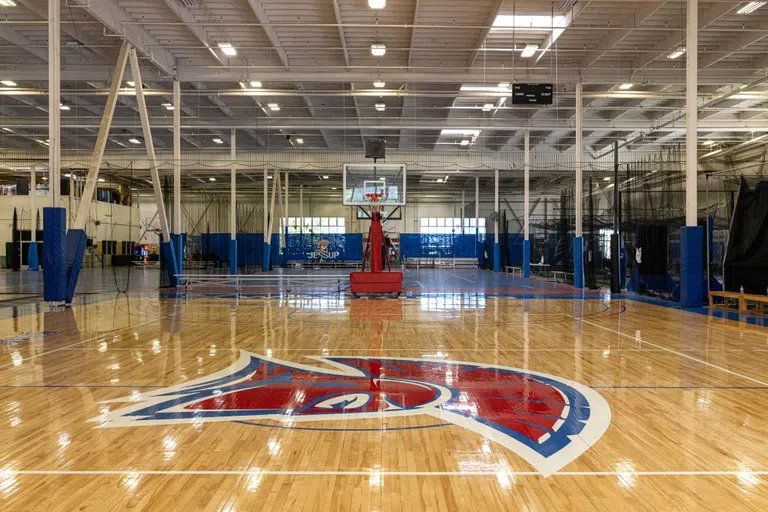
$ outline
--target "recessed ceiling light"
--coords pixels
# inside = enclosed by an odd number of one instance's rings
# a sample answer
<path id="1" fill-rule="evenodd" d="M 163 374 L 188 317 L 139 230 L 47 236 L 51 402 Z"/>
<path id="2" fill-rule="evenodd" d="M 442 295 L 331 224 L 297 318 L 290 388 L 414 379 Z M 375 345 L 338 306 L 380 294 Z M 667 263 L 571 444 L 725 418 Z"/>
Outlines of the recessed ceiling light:
<path id="1" fill-rule="evenodd" d="M 382 81 L 377 81 L 373 83 L 373 84 L 375 88 L 384 88 L 386 85 L 386 83 Z"/>
<path id="2" fill-rule="evenodd" d="M 368 0 L 368 4 L 371 9 L 382 9 L 386 7 L 386 0 Z"/>
<path id="3" fill-rule="evenodd" d="M 2 82 L 1 80 L 2 85 L 9 87 L 16 87 L 17 85 L 17 83 L 13 81 L 9 80 L 3 80 Z"/>
<path id="4" fill-rule="evenodd" d="M 386 46 L 383 44 L 372 44 L 371 47 L 371 52 L 373 56 L 384 56 L 386 53 Z"/>
<path id="5" fill-rule="evenodd" d="M 280 107 L 279 104 L 275 103 L 268 103 L 268 106 L 270 110 L 275 111 L 280 111 Z"/>
<path id="6" fill-rule="evenodd" d="M 218 43 L 218 46 L 226 56 L 236 56 L 237 52 L 235 48 L 229 43 Z"/>
<path id="7" fill-rule="evenodd" d="M 619 88 L 622 90 L 628 90 L 632 88 L 634 84 L 630 83 L 621 84 Z"/>
<path id="8" fill-rule="evenodd" d="M 386 110 L 386 105 L 383 103 L 377 103 L 376 102 L 375 107 L 376 110 L 381 112 Z"/>
<path id="9" fill-rule="evenodd" d="M 527 45 L 523 51 L 522 50 L 521 57 L 524 58 L 528 58 L 534 55 L 538 49 L 538 45 Z"/>
<path id="10" fill-rule="evenodd" d="M 218 144 L 222 144 L 224 143 L 222 139 L 217 137 L 212 139 L 214 143 Z"/>
<path id="11" fill-rule="evenodd" d="M 65 111 L 69 111 L 70 109 L 70 107 L 69 106 L 64 104 L 60 104 L 60 110 Z"/>
<path id="12" fill-rule="evenodd" d="M 214 182 L 216 181 L 216 178 L 214 177 L 209 177 L 209 181 Z"/>
<path id="13" fill-rule="evenodd" d="M 296 139 L 295 139 L 298 145 L 299 144 L 304 144 L 304 139 L 302 138 L 298 138 Z"/>
<path id="14" fill-rule="evenodd" d="M 494 104 L 490 103 L 485 103 L 482 109 L 484 112 L 488 112 L 492 110 L 494 106 Z"/>
<path id="15" fill-rule="evenodd" d="M 766 2 L 758 2 L 754 1 L 749 3 L 737 11 L 737 14 L 750 14 L 766 4 Z"/>
<path id="16" fill-rule="evenodd" d="M 251 81 L 249 85 L 253 88 L 262 88 L 262 83 L 259 81 Z"/>
<path id="17" fill-rule="evenodd" d="M 130 140 L 129 138 L 129 142 L 133 144 L 141 144 L 141 141 L 139 139 L 135 138 L 131 138 Z"/>
<path id="18" fill-rule="evenodd" d="M 678 58 L 684 54 L 686 50 L 685 48 L 679 48 L 667 56 L 668 59 L 673 60 Z"/>

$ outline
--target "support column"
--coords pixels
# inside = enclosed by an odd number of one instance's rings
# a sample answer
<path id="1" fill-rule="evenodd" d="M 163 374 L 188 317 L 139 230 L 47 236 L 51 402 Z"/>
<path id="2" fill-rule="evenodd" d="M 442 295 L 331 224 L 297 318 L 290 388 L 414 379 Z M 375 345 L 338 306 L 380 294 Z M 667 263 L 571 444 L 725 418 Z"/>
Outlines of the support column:
<path id="1" fill-rule="evenodd" d="M 35 165 L 32 164 L 30 174 L 30 185 L 29 189 L 30 199 L 30 219 L 31 241 L 28 254 L 28 271 L 39 271 L 39 263 L 37 247 L 36 232 L 37 228 L 36 217 L 36 170 Z"/>
<path id="2" fill-rule="evenodd" d="M 474 214 L 475 224 L 475 228 L 474 232 L 478 254 L 479 265 L 483 265 L 483 259 L 484 249 L 480 242 L 479 221 L 479 176 L 475 176 L 475 210 Z"/>
<path id="3" fill-rule="evenodd" d="M 173 223 L 172 238 L 176 257 L 178 273 L 183 273 L 183 266 L 185 239 L 185 234 L 182 233 L 181 192 L 181 93 L 180 82 L 174 80 L 173 89 L 173 105 L 174 109 L 173 120 L 173 143 L 174 157 L 173 168 L 174 178 L 173 213 L 172 217 Z"/>
<path id="4" fill-rule="evenodd" d="M 89 163 L 89 167 L 84 189 L 80 197 L 80 203 L 74 220 L 71 224 L 66 238 L 67 272 L 66 303 L 71 304 L 76 288 L 82 266 L 87 240 L 85 227 L 98 183 L 98 179 L 109 134 L 130 50 L 129 45 L 123 44 L 118 57 L 118 61 L 113 73 L 108 96 L 95 145 Z M 70 173 L 70 205 L 77 183 L 74 179 L 74 175 Z"/>
<path id="5" fill-rule="evenodd" d="M 575 158 L 575 201 L 576 215 L 575 236 L 573 240 L 574 284 L 575 289 L 584 289 L 584 261 L 583 224 L 583 185 L 582 170 L 583 144 L 582 140 L 583 128 L 583 87 L 581 82 L 576 83 L 576 135 Z"/>
<path id="6" fill-rule="evenodd" d="M 48 36 L 49 42 L 48 53 L 49 121 L 49 187 L 51 198 L 51 207 L 43 209 L 44 241 L 43 268 L 44 272 L 44 300 L 50 302 L 65 302 L 67 285 L 66 252 L 66 209 L 62 208 L 60 202 L 61 139 L 60 104 L 60 55 L 61 45 L 60 26 L 61 0 L 48 0 Z"/>
<path id="7" fill-rule="evenodd" d="M 237 228 L 237 196 L 236 181 L 237 159 L 236 128 L 231 130 L 231 179 L 230 218 L 230 229 L 229 258 L 229 273 L 235 276 L 238 272 L 238 257 Z"/>
<path id="8" fill-rule="evenodd" d="M 524 139 L 524 233 L 523 256 L 523 278 L 530 278 L 530 263 L 531 253 L 530 230 L 530 132 L 526 129 Z"/>
<path id="9" fill-rule="evenodd" d="M 263 244 L 262 267 L 263 272 L 268 272 L 270 269 L 270 263 L 271 249 L 269 236 L 268 232 L 269 216 L 268 199 L 269 201 L 268 184 L 269 169 L 264 168 L 263 185 L 263 203 L 264 207 L 263 218 L 263 227 L 264 239 Z"/>
<path id="10" fill-rule="evenodd" d="M 300 232 L 303 236 L 304 230 L 304 213 L 303 190 L 303 184 L 299 186 L 299 206 L 300 228 Z"/>
<path id="11" fill-rule="evenodd" d="M 465 203 L 466 205 L 465 198 L 465 191 L 466 190 L 462 189 L 461 202 L 460 214 L 461 216 L 461 232 L 460 232 L 463 236 L 465 233 Z"/>
<path id="12" fill-rule="evenodd" d="M 177 273 L 175 252 L 171 242 L 169 226 L 164 203 L 151 130 L 143 88 L 141 73 L 138 59 L 135 49 L 131 48 L 129 54 L 133 80 L 135 81 L 136 99 L 141 120 L 142 128 L 150 169 L 155 200 L 158 212 L 158 218 L 162 232 L 161 253 L 165 260 L 169 283 L 172 288 L 177 286 Z"/>
<path id="13" fill-rule="evenodd" d="M 501 272 L 501 258 L 499 242 L 499 229 L 500 225 L 499 218 L 500 215 L 499 210 L 499 169 L 495 169 L 494 180 L 495 187 L 494 190 L 494 212 L 495 210 L 494 232 L 493 267 L 494 272 Z"/>
<path id="14" fill-rule="evenodd" d="M 697 121 L 698 19 L 698 0 L 687 0 L 686 72 L 686 226 L 681 229 L 681 272 L 680 295 L 681 305 L 685 308 L 700 308 L 703 301 L 703 260 L 701 247 L 703 243 L 703 229 L 697 225 L 697 190 L 698 186 Z"/>

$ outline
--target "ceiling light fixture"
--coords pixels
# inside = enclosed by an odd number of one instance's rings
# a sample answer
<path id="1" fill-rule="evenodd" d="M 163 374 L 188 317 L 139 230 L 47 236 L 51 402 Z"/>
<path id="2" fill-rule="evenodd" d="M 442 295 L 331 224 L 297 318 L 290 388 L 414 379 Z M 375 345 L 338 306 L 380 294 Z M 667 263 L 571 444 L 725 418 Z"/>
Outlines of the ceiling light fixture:
<path id="1" fill-rule="evenodd" d="M 368 0 L 368 4 L 371 9 L 382 9 L 386 7 L 386 0 Z"/>
<path id="2" fill-rule="evenodd" d="M 141 141 L 139 139 L 135 138 L 131 138 L 130 140 L 129 138 L 129 142 L 133 144 L 141 144 Z"/>
<path id="3" fill-rule="evenodd" d="M 486 103 L 485 105 L 484 103 L 483 109 L 482 107 L 483 112 L 488 112 L 492 110 L 494 106 L 494 104 L 490 103 Z"/>
<path id="4" fill-rule="evenodd" d="M 174 110 L 174 106 L 172 103 L 168 102 L 164 102 L 163 104 L 162 102 L 162 107 L 163 107 L 167 110 L 172 111 Z"/>
<path id="5" fill-rule="evenodd" d="M 259 81 L 251 81 L 249 85 L 253 88 L 262 88 L 263 84 Z"/>
<path id="6" fill-rule="evenodd" d="M 708 141 L 703 142 L 704 147 L 705 146 L 711 146 L 715 144 L 715 141 L 708 140 L 710 141 Z"/>
<path id="7" fill-rule="evenodd" d="M 215 182 L 216 180 L 216 178 L 214 177 L 209 177 L 209 181 L 211 182 Z"/>
<path id="8" fill-rule="evenodd" d="M 103 178 L 98 178 L 98 180 L 97 181 L 101 183 L 104 183 L 106 180 Z"/>
<path id="9" fill-rule="evenodd" d="M 17 83 L 13 81 L 9 80 L 4 80 L 0 82 L 3 85 L 7 87 L 16 87 L 17 85 Z"/>
<path id="10" fill-rule="evenodd" d="M 133 81 L 128 81 L 126 82 L 129 87 L 135 87 L 135 82 Z"/>
<path id="11" fill-rule="evenodd" d="M 522 58 L 528 58 L 534 55 L 538 49 L 538 45 L 527 45 L 522 52 L 521 55 Z"/>
<path id="12" fill-rule="evenodd" d="M 619 89 L 624 90 L 628 90 L 632 88 L 634 84 L 630 83 L 626 83 L 619 86 Z"/>
<path id="13" fill-rule="evenodd" d="M 384 88 L 386 85 L 386 83 L 382 81 L 377 81 L 373 83 L 373 84 L 375 88 Z"/>
<path id="14" fill-rule="evenodd" d="M 461 146 L 468 146 L 470 143 L 471 142 L 467 139 L 464 139 L 460 142 Z"/>
<path id="15" fill-rule="evenodd" d="M 611 181 L 611 178 L 609 177 L 605 177 L 604 179 L 603 177 L 603 181 Z"/>
<path id="16" fill-rule="evenodd" d="M 667 56 L 668 59 L 673 60 L 678 58 L 683 55 L 686 51 L 686 49 L 684 48 L 679 48 Z"/>
<path id="17" fill-rule="evenodd" d="M 502 82 L 498 84 L 498 88 L 501 89 L 509 89 L 510 85 L 510 82 Z"/>
<path id="18" fill-rule="evenodd" d="M 69 111 L 70 109 L 70 107 L 68 105 L 64 104 L 60 104 L 60 110 L 65 111 Z"/>
<path id="19" fill-rule="evenodd" d="M 16 3 L 12 0 L 0 0 L 0 6 L 9 7 L 15 7 L 16 5 Z"/>
<path id="20" fill-rule="evenodd" d="M 218 144 L 222 144 L 224 143 L 222 139 L 217 137 L 212 139 L 214 143 Z"/>
<path id="21" fill-rule="evenodd" d="M 301 144 L 300 145 L 304 144 L 304 139 L 302 138 L 299 138 L 295 139 L 297 144 Z"/>
<path id="22" fill-rule="evenodd" d="M 230 56 L 236 56 L 237 52 L 235 48 L 229 43 L 218 43 L 218 46 L 225 55 Z"/>
<path id="23" fill-rule="evenodd" d="M 280 111 L 280 107 L 279 104 L 275 103 L 268 103 L 268 106 L 270 110 L 275 111 Z"/>
<path id="24" fill-rule="evenodd" d="M 371 52 L 373 56 L 376 56 L 380 57 L 385 55 L 386 53 L 386 45 L 382 44 L 372 44 L 371 47 Z"/>
<path id="25" fill-rule="evenodd" d="M 376 103 L 375 105 L 375 109 L 380 112 L 382 112 L 386 110 L 386 105 L 383 103 Z"/>
<path id="26" fill-rule="evenodd" d="M 758 2 L 754 1 L 749 3 L 737 11 L 737 14 L 750 14 L 754 12 L 766 4 L 766 2 Z"/>
<path id="27" fill-rule="evenodd" d="M 329 178 L 329 176 L 328 175 L 324 175 L 321 177 L 325 180 L 328 180 Z"/>

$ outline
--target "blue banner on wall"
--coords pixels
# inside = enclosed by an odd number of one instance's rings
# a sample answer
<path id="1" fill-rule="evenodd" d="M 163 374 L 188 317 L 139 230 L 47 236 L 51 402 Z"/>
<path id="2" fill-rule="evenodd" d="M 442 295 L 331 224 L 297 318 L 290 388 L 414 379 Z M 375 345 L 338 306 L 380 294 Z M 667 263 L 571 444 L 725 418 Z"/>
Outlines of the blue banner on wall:
<path id="1" fill-rule="evenodd" d="M 286 252 L 285 259 L 289 261 L 362 261 L 363 241 L 362 234 L 327 234 L 323 235 L 313 234 L 287 234 Z"/>
<path id="2" fill-rule="evenodd" d="M 477 235 L 427 234 L 400 234 L 400 248 L 401 258 L 478 258 L 478 250 Z"/>

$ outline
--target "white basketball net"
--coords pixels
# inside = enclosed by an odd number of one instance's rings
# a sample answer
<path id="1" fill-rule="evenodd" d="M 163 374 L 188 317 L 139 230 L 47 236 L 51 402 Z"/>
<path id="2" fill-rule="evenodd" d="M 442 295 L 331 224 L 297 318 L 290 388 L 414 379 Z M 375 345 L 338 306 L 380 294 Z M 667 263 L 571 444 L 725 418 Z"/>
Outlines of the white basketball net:
<path id="1" fill-rule="evenodd" d="M 367 199 L 368 198 L 372 213 L 380 213 L 381 209 L 381 201 L 383 198 L 383 194 L 379 193 L 371 193 L 366 195 Z"/>

